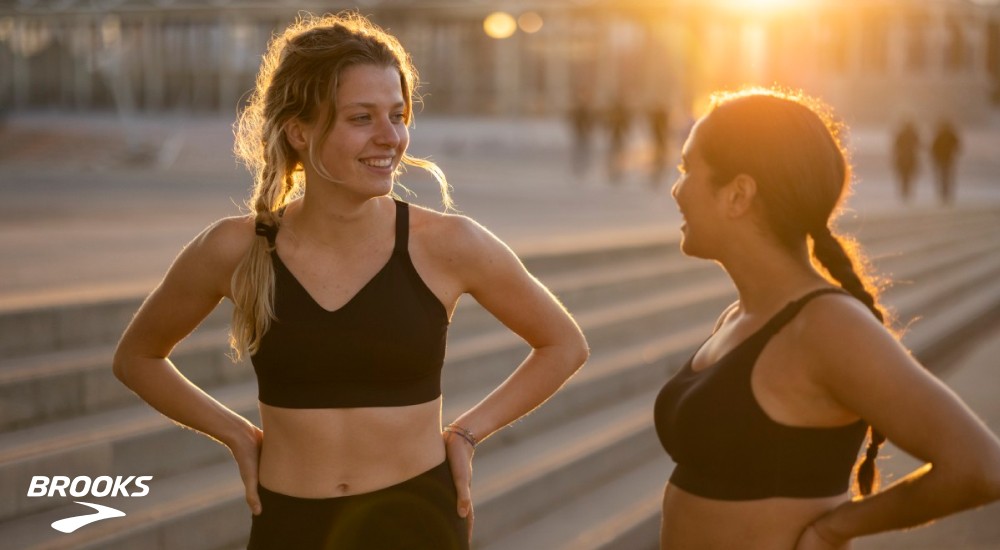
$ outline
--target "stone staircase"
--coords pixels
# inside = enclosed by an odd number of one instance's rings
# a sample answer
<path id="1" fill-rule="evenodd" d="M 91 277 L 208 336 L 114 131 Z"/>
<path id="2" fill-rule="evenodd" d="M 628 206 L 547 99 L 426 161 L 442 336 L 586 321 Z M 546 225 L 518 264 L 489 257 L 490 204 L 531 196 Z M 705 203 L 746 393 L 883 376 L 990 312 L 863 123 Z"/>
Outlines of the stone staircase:
<path id="1" fill-rule="evenodd" d="M 672 466 L 656 440 L 650 415 L 658 388 L 706 336 L 719 313 L 736 295 L 724 273 L 712 263 L 683 258 L 674 239 L 651 238 L 614 246 L 581 244 L 525 257 L 526 264 L 567 306 L 586 332 L 593 353 L 589 362 L 554 398 L 530 416 L 486 441 L 477 452 L 474 489 L 477 549 L 643 549 L 656 547 L 661 491 Z M 115 341 L 142 298 L 126 295 L 0 313 L 0 546 L 21 549 L 231 549 L 244 544 L 250 521 L 237 471 L 225 448 L 197 434 L 177 427 L 141 402 L 114 378 L 109 367 Z M 879 270 L 897 282 L 884 296 L 904 324 L 914 320 L 904 340 L 931 368 L 937 368 L 974 328 L 1000 318 L 1000 208 L 966 207 L 916 210 L 847 223 L 844 229 L 857 234 Z M 455 418 L 504 379 L 529 350 L 467 296 L 461 302 L 452 323 L 444 379 L 444 419 Z M 172 356 L 185 375 L 240 413 L 256 420 L 256 386 L 248 365 L 232 365 L 225 355 L 227 311 L 220 307 Z M 126 517 L 94 523 L 68 535 L 51 529 L 54 520 L 88 512 L 70 498 L 28 498 L 26 494 L 32 475 L 97 476 L 153 475 L 148 497 L 106 497 L 98 501 L 126 512 Z"/>

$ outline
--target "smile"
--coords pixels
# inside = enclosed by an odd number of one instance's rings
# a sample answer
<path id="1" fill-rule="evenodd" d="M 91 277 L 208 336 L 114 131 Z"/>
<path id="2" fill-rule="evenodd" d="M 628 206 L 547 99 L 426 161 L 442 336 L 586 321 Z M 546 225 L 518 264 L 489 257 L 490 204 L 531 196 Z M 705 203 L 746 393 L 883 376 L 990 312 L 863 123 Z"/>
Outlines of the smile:
<path id="1" fill-rule="evenodd" d="M 392 163 L 392 158 L 378 158 L 376 159 L 362 159 L 361 162 L 369 166 L 376 168 L 387 168 L 391 167 Z"/>

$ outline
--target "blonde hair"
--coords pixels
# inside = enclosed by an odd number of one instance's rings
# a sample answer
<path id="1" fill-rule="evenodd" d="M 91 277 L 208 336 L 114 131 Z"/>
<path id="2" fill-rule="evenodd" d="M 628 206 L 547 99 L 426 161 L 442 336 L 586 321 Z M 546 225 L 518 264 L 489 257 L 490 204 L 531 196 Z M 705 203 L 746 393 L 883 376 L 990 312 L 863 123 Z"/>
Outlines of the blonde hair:
<path id="1" fill-rule="evenodd" d="M 271 256 L 282 209 L 303 193 L 305 181 L 303 166 L 306 160 L 323 173 L 325 168 L 313 158 L 314 143 L 321 143 L 333 128 L 336 115 L 335 96 L 340 75 L 348 67 L 359 65 L 391 67 L 399 71 L 404 103 L 404 122 L 412 123 L 418 76 L 409 57 L 398 40 L 356 12 L 321 15 L 303 14 L 280 34 L 273 37 L 263 58 L 253 93 L 234 126 L 236 155 L 248 167 L 254 178 L 254 186 L 247 206 L 254 215 L 259 236 L 234 272 L 231 283 L 234 303 L 230 341 L 234 359 L 239 360 L 244 353 L 255 354 L 274 317 L 274 274 Z M 291 120 L 318 123 L 321 130 L 309 146 L 309 159 L 302 159 L 288 141 L 284 131 Z M 433 162 L 403 154 L 402 163 L 427 170 L 438 181 L 444 207 L 450 209 L 452 204 L 445 175 Z M 393 175 L 394 183 L 402 168 Z"/>

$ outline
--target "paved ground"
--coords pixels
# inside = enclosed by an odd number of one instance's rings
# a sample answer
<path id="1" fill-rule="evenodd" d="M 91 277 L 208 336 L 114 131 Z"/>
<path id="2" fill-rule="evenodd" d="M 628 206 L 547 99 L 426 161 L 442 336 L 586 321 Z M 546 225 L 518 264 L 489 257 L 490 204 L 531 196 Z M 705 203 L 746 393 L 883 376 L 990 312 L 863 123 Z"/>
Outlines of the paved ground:
<path id="1" fill-rule="evenodd" d="M 113 295 L 144 293 L 156 282 L 180 247 L 212 220 L 239 213 L 249 179 L 231 156 L 230 121 L 216 117 L 160 117 L 124 122 L 109 116 L 12 115 L 0 129 L 0 270 L 0 310 Z M 569 167 L 568 136 L 559 120 L 507 121 L 464 119 L 421 119 L 412 133 L 411 153 L 434 158 L 449 175 L 459 207 L 520 251 L 596 239 L 636 239 L 676 232 L 677 214 L 668 193 L 670 180 L 653 189 L 641 168 L 647 152 L 640 138 L 633 141 L 630 156 L 633 169 L 619 186 L 607 184 L 600 154 L 595 155 L 592 169 L 578 178 Z M 888 139 L 881 129 L 856 129 L 851 140 L 859 183 L 848 204 L 852 215 L 859 216 L 899 208 L 936 208 L 926 165 L 913 204 L 902 206 L 896 200 L 886 158 Z M 915 548 L 966 549 L 1000 548 L 1000 504 L 957 516 L 924 529 L 869 538 L 857 544 L 862 550 Z M 949 373 L 946 380 L 995 431 L 1000 433 L 1000 379 L 995 358 L 1000 352 L 1000 335 L 996 331 Z M 959 172 L 958 203 L 1000 203 L 1000 130 L 967 130 L 965 152 Z M 411 173 L 402 180 L 419 194 L 413 201 L 435 207 L 437 193 L 428 178 Z M 883 469 L 897 473 L 913 467 L 906 457 L 887 449 Z"/>

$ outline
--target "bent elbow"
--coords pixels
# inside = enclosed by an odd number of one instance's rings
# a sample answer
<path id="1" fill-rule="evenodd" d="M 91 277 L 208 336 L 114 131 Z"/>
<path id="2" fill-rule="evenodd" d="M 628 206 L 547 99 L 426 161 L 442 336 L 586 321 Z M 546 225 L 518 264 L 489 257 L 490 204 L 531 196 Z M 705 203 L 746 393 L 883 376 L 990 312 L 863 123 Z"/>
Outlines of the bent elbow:
<path id="1" fill-rule="evenodd" d="M 590 357 L 590 349 L 585 337 L 581 332 L 577 332 L 575 338 L 566 347 L 567 363 L 571 365 L 574 372 L 583 366 Z"/>
<path id="2" fill-rule="evenodd" d="M 127 374 L 129 361 L 127 360 L 127 356 L 120 347 L 116 349 L 112 362 L 112 371 L 115 377 L 122 383 L 128 387 L 128 378 Z"/>
<path id="3" fill-rule="evenodd" d="M 590 357 L 591 351 L 587 342 L 584 338 L 581 338 L 580 344 L 577 349 L 576 364 L 578 368 L 582 367 Z"/>

